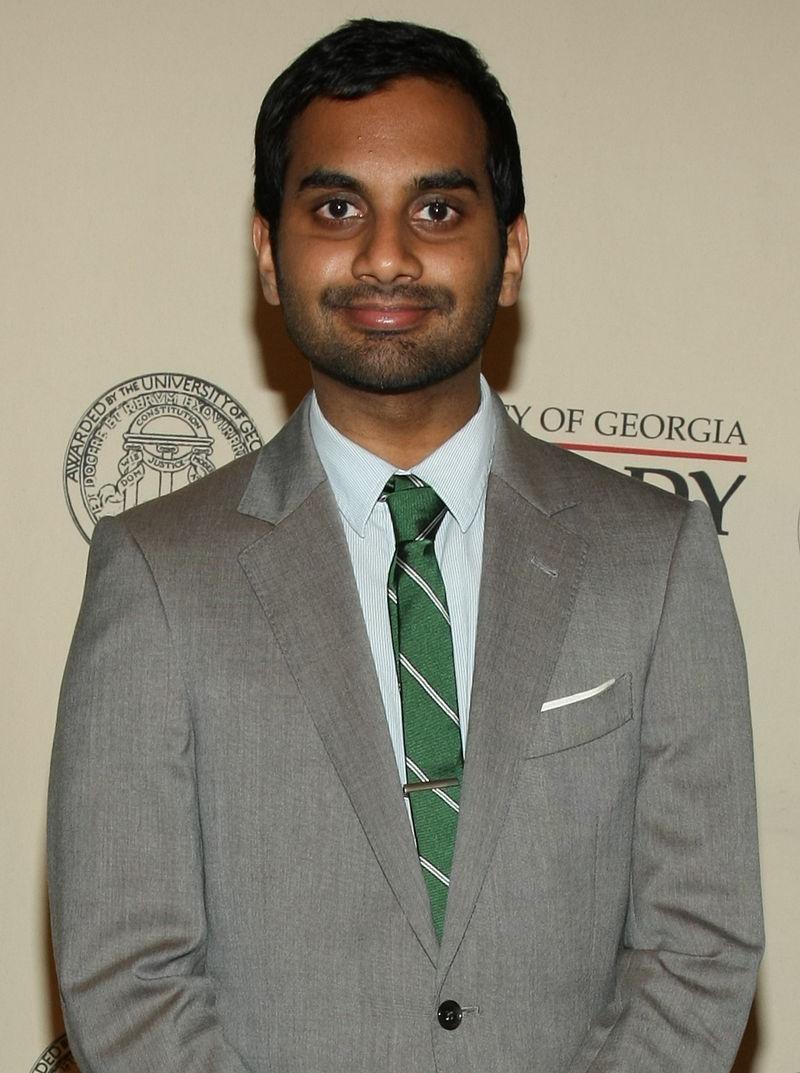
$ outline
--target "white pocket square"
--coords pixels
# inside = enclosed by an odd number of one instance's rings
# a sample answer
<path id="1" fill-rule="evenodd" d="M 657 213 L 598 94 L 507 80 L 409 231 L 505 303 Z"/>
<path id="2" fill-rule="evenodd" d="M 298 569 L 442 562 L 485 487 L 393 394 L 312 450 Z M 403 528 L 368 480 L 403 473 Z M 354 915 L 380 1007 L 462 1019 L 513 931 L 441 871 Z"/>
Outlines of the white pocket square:
<path id="1" fill-rule="evenodd" d="M 617 679 L 612 678 L 595 687 L 576 693 L 551 700 L 544 703 L 541 710 L 543 712 L 567 706 L 593 697 L 603 693 L 609 689 L 616 683 Z"/>

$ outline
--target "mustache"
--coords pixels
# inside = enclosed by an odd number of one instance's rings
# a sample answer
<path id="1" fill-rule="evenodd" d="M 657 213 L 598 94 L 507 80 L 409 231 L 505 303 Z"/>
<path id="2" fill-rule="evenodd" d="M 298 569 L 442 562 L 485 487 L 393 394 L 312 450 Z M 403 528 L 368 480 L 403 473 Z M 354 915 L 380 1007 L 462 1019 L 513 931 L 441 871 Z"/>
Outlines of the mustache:
<path id="1" fill-rule="evenodd" d="M 450 290 L 442 286 L 432 286 L 412 283 L 402 284 L 387 288 L 362 283 L 348 286 L 333 286 L 325 288 L 321 293 L 320 304 L 326 309 L 336 309 L 352 306 L 372 304 L 376 305 L 397 306 L 407 303 L 416 306 L 433 308 L 445 313 L 451 313 L 455 307 L 455 297 Z"/>

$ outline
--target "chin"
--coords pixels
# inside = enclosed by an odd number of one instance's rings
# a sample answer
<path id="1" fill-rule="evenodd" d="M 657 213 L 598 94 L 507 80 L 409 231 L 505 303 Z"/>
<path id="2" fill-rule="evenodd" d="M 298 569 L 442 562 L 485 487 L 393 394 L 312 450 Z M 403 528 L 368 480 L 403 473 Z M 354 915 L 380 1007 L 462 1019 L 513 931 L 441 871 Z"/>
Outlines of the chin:
<path id="1" fill-rule="evenodd" d="M 374 361 L 367 366 L 366 362 L 349 360 L 324 361 L 309 359 L 313 368 L 339 383 L 359 391 L 380 395 L 396 395 L 417 392 L 447 381 L 472 365 L 480 357 L 480 351 L 444 360 L 439 356 L 437 360 L 424 363 L 419 362 L 419 354 L 416 361 L 398 362 L 395 350 L 391 364 Z"/>

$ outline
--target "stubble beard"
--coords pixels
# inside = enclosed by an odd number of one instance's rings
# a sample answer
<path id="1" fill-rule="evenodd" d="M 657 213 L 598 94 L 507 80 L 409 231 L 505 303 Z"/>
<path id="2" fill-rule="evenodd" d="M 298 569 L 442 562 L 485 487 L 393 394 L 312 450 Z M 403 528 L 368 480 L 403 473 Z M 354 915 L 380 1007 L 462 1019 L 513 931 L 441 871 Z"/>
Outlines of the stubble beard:
<path id="1" fill-rule="evenodd" d="M 457 304 L 454 294 L 448 288 L 406 284 L 387 290 L 363 284 L 325 289 L 319 300 L 321 318 L 311 318 L 303 300 L 282 280 L 279 285 L 287 332 L 295 345 L 315 369 L 352 388 L 377 394 L 396 394 L 416 391 L 442 382 L 462 371 L 478 359 L 493 324 L 502 280 L 502 265 L 498 264 L 481 297 L 467 314 L 456 316 Z M 404 300 L 431 308 L 419 332 L 360 332 L 343 325 L 340 310 L 351 304 L 371 302 L 400 302 Z"/>

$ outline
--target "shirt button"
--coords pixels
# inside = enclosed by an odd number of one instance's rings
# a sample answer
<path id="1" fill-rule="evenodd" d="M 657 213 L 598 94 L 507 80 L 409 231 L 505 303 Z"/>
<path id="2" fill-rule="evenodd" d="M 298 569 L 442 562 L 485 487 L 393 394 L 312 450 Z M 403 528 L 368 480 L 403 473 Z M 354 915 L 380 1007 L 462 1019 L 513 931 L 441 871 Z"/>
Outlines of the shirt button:
<path id="1" fill-rule="evenodd" d="M 446 1000 L 439 1005 L 437 1012 L 437 1016 L 440 1026 L 448 1031 L 452 1031 L 458 1028 L 462 1020 L 462 1009 L 458 1003 L 452 1000 Z"/>

